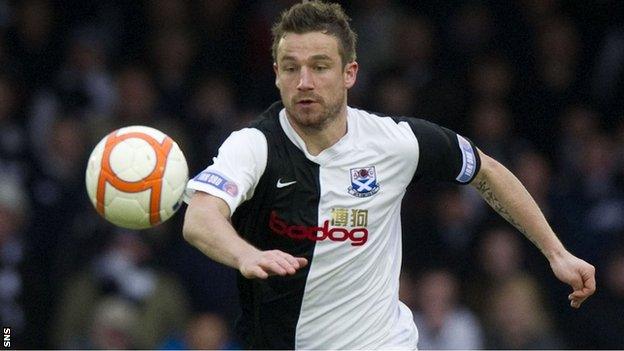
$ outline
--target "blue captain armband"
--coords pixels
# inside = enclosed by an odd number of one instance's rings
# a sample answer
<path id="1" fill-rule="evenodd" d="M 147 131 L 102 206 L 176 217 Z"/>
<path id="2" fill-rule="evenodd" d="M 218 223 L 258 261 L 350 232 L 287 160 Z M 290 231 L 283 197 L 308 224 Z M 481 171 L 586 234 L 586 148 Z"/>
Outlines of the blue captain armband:
<path id="1" fill-rule="evenodd" d="M 468 140 L 461 136 L 462 135 L 457 134 L 458 143 L 462 154 L 462 168 L 459 174 L 455 179 L 460 183 L 465 184 L 470 182 L 474 177 L 477 170 L 477 157 L 475 154 L 475 149 Z"/>

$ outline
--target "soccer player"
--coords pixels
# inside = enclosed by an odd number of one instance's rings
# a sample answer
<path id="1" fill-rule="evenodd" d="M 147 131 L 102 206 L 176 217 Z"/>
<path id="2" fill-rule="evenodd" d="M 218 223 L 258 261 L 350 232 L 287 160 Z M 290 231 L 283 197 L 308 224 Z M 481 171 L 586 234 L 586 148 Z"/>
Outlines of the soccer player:
<path id="1" fill-rule="evenodd" d="M 473 185 L 494 209 L 536 245 L 549 261 L 555 276 L 573 288 L 569 298 L 572 307 L 576 308 L 595 291 L 594 267 L 568 252 L 553 232 L 536 204 L 517 178 L 502 165 L 479 150 L 470 140 L 447 129 L 420 119 L 379 116 L 347 106 L 347 92 L 355 84 L 358 71 L 355 50 L 355 34 L 350 28 L 347 17 L 339 5 L 310 1 L 294 5 L 284 13 L 273 29 L 273 53 L 276 84 L 282 99 L 270 107 L 251 126 L 232 133 L 222 145 L 213 163 L 189 182 L 187 192 L 190 196 L 183 229 L 185 239 L 212 259 L 239 270 L 239 285 L 242 315 L 237 324 L 238 332 L 246 348 L 311 349 L 395 348 L 416 349 L 418 334 L 409 309 L 398 300 L 398 286 L 401 263 L 401 200 L 409 183 L 424 178 Z"/>

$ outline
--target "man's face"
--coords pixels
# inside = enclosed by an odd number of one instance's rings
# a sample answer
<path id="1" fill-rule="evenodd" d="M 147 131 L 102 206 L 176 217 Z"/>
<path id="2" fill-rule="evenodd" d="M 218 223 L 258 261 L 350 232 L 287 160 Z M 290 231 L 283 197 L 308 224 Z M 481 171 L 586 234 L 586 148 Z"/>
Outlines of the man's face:
<path id="1" fill-rule="evenodd" d="M 303 34 L 287 33 L 279 42 L 277 50 L 277 61 L 274 65 L 276 76 L 276 84 L 280 92 L 281 98 L 288 114 L 295 123 L 303 128 L 323 129 L 329 122 L 337 118 L 339 114 L 346 105 L 346 98 L 347 90 L 352 87 L 355 82 L 358 67 L 356 62 L 347 63 L 344 67 L 338 49 L 338 41 L 336 37 L 319 32 L 311 32 Z"/>

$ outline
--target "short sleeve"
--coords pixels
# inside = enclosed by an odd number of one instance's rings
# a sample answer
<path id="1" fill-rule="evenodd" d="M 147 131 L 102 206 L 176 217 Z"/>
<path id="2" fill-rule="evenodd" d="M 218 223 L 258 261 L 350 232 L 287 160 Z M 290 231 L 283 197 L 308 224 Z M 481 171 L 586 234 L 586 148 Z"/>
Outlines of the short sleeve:
<path id="1" fill-rule="evenodd" d="M 218 156 L 213 159 L 213 163 L 188 182 L 185 194 L 185 201 L 188 202 L 195 191 L 201 191 L 223 199 L 228 205 L 232 214 L 241 203 L 252 197 L 256 186 L 266 167 L 267 161 L 267 140 L 263 133 L 257 129 L 251 128 L 244 128 L 231 134 L 224 142 L 219 149 Z"/>
<path id="2" fill-rule="evenodd" d="M 467 184 L 471 182 L 479 171 L 480 165 L 480 159 L 476 146 L 468 139 L 448 129 L 427 121 L 419 119 L 409 119 L 408 121 L 417 139 L 419 150 L 419 159 L 415 177 L 443 181 L 455 182 L 461 184 Z"/>

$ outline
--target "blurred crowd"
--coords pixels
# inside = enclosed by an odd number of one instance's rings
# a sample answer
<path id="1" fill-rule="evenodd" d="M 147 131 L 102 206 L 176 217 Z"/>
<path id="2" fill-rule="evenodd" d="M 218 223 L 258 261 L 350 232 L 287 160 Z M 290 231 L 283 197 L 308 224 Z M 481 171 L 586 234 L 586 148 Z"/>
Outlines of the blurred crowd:
<path id="1" fill-rule="evenodd" d="M 173 137 L 185 152 L 192 176 L 208 165 L 229 132 L 243 127 L 279 96 L 273 82 L 270 26 L 292 0 L 158 0 L 142 1 L 0 0 L 0 325 L 12 328 L 12 346 L 31 348 L 92 348 L 225 349 L 238 347 L 231 330 L 238 311 L 234 271 L 213 262 L 184 242 L 181 236 L 182 211 L 166 224 L 141 232 L 118 229 L 102 220 L 88 201 L 83 177 L 89 152 L 106 133 L 121 126 L 141 124 L 158 128 Z M 567 248 L 597 266 L 598 292 L 578 311 L 568 307 L 569 288 L 558 282 L 538 250 L 492 211 L 471 187 L 418 183 L 404 199 L 404 247 L 401 298 L 413 311 L 420 333 L 420 349 L 487 348 L 518 349 L 624 349 L 624 191 L 624 1 L 527 0 L 408 1 L 360 0 L 342 2 L 358 35 L 359 80 L 349 94 L 350 105 L 388 114 L 420 117 L 444 125 L 472 139 L 483 150 L 510 168 L 524 182 Z"/>

